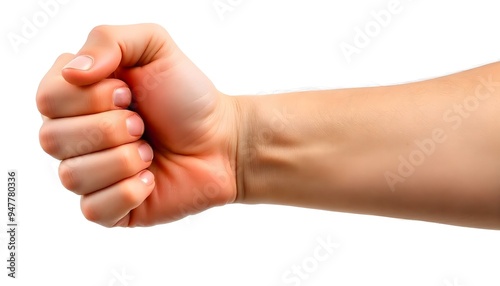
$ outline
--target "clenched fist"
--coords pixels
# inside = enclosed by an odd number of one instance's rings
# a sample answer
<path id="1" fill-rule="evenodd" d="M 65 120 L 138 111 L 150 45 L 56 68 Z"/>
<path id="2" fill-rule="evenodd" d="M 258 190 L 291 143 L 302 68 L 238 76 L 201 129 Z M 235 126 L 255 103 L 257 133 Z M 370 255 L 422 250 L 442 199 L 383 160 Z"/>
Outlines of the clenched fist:
<path id="1" fill-rule="evenodd" d="M 154 23 L 125 26 L 99 26 L 91 31 L 86 42 L 77 55 L 65 54 L 61 55 L 40 83 L 36 98 L 38 109 L 45 118 L 39 134 L 41 147 L 53 157 L 62 160 L 59 169 L 60 180 L 66 188 L 81 196 L 81 209 L 87 219 L 105 226 L 146 226 L 173 221 L 208 208 L 233 202 L 237 196 L 236 167 L 236 150 L 238 138 L 238 104 L 234 99 L 219 92 L 212 83 L 179 49 L 164 29 Z"/>

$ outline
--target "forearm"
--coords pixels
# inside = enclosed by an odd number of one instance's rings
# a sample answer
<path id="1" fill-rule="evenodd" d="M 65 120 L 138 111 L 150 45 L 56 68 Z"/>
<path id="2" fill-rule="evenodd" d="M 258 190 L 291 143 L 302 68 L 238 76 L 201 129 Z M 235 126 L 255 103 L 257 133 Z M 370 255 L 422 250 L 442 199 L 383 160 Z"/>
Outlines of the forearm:
<path id="1" fill-rule="evenodd" d="M 244 125 L 238 148 L 238 201 L 246 203 L 270 203 L 424 220 L 486 228 L 500 228 L 500 65 L 494 64 L 441 78 L 396 86 L 305 92 L 253 97 L 238 97 Z"/>

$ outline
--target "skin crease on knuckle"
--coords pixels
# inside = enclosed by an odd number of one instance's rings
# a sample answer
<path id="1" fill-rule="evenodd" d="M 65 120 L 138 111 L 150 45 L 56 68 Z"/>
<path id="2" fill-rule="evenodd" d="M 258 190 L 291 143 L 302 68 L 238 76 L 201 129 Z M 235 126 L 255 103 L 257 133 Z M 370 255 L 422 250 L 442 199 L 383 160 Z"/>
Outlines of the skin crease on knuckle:
<path id="1" fill-rule="evenodd" d="M 130 137 L 136 138 L 136 136 L 129 135 L 128 133 L 126 120 L 134 115 L 139 117 L 140 121 L 141 119 L 142 128 L 144 128 L 144 124 L 141 117 L 136 113 L 132 111 L 128 110 L 114 110 L 103 113 L 97 124 L 98 132 L 102 132 L 104 140 L 111 146 L 117 146 L 126 143 L 123 140 Z M 125 134 L 121 136 L 117 136 L 117 132 Z"/>
<path id="2" fill-rule="evenodd" d="M 37 108 L 41 114 L 50 117 L 52 113 L 53 107 L 51 103 L 50 97 L 44 92 L 42 92 L 40 88 L 36 95 L 36 102 Z"/>
<path id="3" fill-rule="evenodd" d="M 55 135 L 50 126 L 50 120 L 44 122 L 41 127 L 39 131 L 39 141 L 42 148 L 46 153 L 58 159 L 61 159 L 61 147 L 57 140 Z"/>
<path id="4" fill-rule="evenodd" d="M 115 109 L 113 102 L 113 92 L 118 89 L 123 88 L 127 88 L 127 85 L 123 81 L 115 79 L 106 79 L 101 82 L 95 85 L 90 88 L 90 93 L 88 97 L 86 97 L 88 101 L 87 104 L 88 108 L 94 112 L 94 110 L 104 110 Z"/>
<path id="5" fill-rule="evenodd" d="M 134 188 L 133 185 L 129 182 L 127 183 L 122 185 L 119 190 L 120 196 L 120 201 L 123 201 L 123 204 L 127 206 L 134 207 L 138 205 L 143 199 L 141 193 L 143 192 Z M 136 179 L 138 178 L 133 178 Z"/>
<path id="6" fill-rule="evenodd" d="M 143 194 L 143 190 L 138 189 L 138 187 L 143 188 L 142 184 L 137 185 L 136 182 L 132 182 L 127 180 L 109 188 L 100 191 L 109 192 L 114 192 L 114 195 L 117 195 L 113 201 L 115 206 L 117 205 L 131 209 L 137 207 L 144 199 Z M 97 193 L 81 196 L 80 208 L 82 213 L 87 220 L 94 222 L 106 227 L 117 227 L 116 222 L 106 220 L 96 204 L 96 198 L 92 197 Z M 136 180 L 139 178 L 132 178 L 132 180 Z"/>
<path id="7" fill-rule="evenodd" d="M 141 163 L 140 161 L 136 161 L 138 157 L 138 150 L 139 143 L 134 143 L 123 146 L 119 149 L 118 156 L 114 161 L 116 162 L 116 166 L 121 166 L 120 169 L 122 169 L 122 173 L 127 174 L 133 174 L 137 173 L 137 169 Z"/>
<path id="8" fill-rule="evenodd" d="M 48 88 L 49 84 L 49 83 L 46 82 L 50 79 L 47 75 L 40 83 L 38 87 L 35 99 L 36 99 L 36 104 L 38 109 L 40 113 L 46 116 L 50 117 L 53 115 L 54 103 L 50 92 L 50 88 Z"/>
<path id="9" fill-rule="evenodd" d="M 79 188 L 80 186 L 80 182 L 78 178 L 77 171 L 73 165 L 76 163 L 73 161 L 77 159 L 75 158 L 71 158 L 62 161 L 59 166 L 58 172 L 59 174 L 60 180 L 64 187 L 69 190 L 75 192 L 76 194 L 80 194 Z"/>
<path id="10" fill-rule="evenodd" d="M 97 25 L 99 26 L 95 26 L 90 32 L 88 36 L 88 38 L 98 38 L 113 39 L 112 26 L 106 25 Z"/>
<path id="11" fill-rule="evenodd" d="M 95 111 L 93 110 L 105 110 L 109 107 L 112 106 L 110 105 L 112 104 L 107 102 L 112 100 L 103 100 L 103 98 L 106 94 L 110 93 L 109 89 L 111 88 L 107 87 L 104 87 L 97 85 L 99 86 L 95 86 L 90 89 L 90 94 L 86 98 L 88 102 L 86 103 L 90 112 L 87 113 L 91 113 Z"/>
<path id="12" fill-rule="evenodd" d="M 95 222 L 97 223 L 100 219 L 98 215 L 98 213 L 94 206 L 91 204 L 92 200 L 88 197 L 87 196 L 83 196 L 81 197 L 80 208 L 83 215 L 88 221 Z"/>
<path id="13" fill-rule="evenodd" d="M 59 75 L 57 76 L 47 76 L 43 79 L 38 88 L 36 95 L 36 101 L 37 107 L 40 113 L 50 118 L 54 118 L 57 114 L 57 108 L 60 108 L 59 103 L 60 96 L 55 95 L 63 86 L 67 86 L 69 84 Z M 52 90 L 52 87 L 57 87 L 61 88 L 57 90 Z"/>

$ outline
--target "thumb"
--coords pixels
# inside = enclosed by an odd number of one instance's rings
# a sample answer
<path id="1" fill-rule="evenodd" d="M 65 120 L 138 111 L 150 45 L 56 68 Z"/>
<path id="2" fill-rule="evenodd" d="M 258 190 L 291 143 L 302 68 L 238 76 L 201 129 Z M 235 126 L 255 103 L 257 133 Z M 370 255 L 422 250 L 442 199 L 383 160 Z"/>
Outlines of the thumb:
<path id="1" fill-rule="evenodd" d="M 76 56 L 62 70 L 62 75 L 69 83 L 81 86 L 95 83 L 113 75 L 118 68 L 125 68 L 145 65 L 157 59 L 172 53 L 177 47 L 165 29 L 158 25 L 154 24 L 135 24 L 137 25 L 114 26 L 100 26 L 96 27 L 90 32 L 86 42 Z"/>

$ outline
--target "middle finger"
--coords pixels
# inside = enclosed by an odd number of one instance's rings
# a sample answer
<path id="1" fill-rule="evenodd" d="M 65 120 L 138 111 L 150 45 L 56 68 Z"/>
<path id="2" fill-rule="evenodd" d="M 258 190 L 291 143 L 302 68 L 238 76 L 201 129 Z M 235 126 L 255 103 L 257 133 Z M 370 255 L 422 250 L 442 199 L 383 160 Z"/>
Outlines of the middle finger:
<path id="1" fill-rule="evenodd" d="M 139 115 L 134 112 L 127 110 L 115 110 L 96 114 L 73 117 L 46 120 L 41 127 L 39 137 L 42 148 L 50 155 L 58 159 L 64 159 L 94 152 L 132 142 L 138 140 L 142 135 L 144 131 L 144 124 Z"/>

